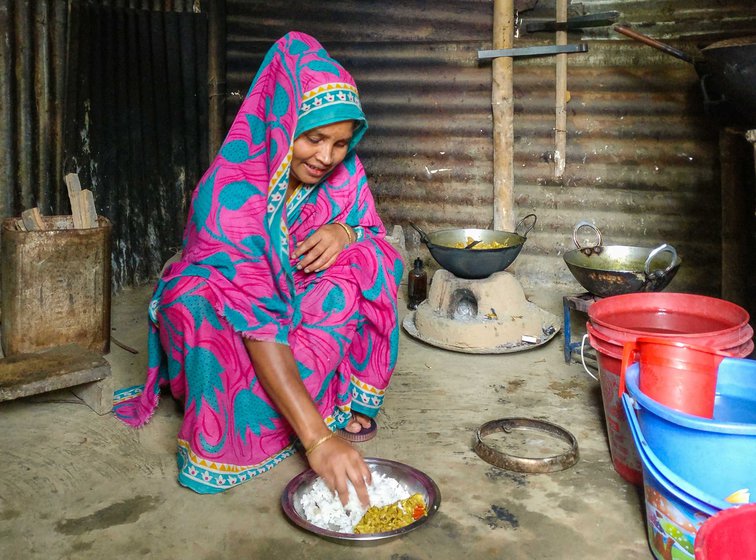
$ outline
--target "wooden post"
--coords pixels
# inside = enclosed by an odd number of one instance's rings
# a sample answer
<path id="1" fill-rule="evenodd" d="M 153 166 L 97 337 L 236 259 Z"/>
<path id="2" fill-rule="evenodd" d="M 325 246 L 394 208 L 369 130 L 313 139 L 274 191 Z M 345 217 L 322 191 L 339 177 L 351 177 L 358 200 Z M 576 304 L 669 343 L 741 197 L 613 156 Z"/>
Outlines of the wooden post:
<path id="1" fill-rule="evenodd" d="M 513 57 L 498 57 L 493 60 L 492 91 L 493 126 L 493 146 L 494 230 L 513 231 L 515 226 L 514 205 L 514 134 L 513 120 L 514 114 L 513 89 Z M 494 0 L 493 33 L 493 49 L 513 49 L 515 20 L 514 0 Z"/>
<path id="2" fill-rule="evenodd" d="M 748 235 L 750 225 L 748 214 L 750 210 L 745 202 L 747 199 L 743 174 L 744 167 L 743 163 L 749 155 L 748 144 L 743 141 L 744 131 L 732 128 L 722 128 L 719 137 L 722 217 L 721 234 L 721 297 L 743 306 L 748 306 L 747 281 L 749 272 Z"/>
<path id="3" fill-rule="evenodd" d="M 555 127 L 555 150 L 554 154 L 555 170 L 555 177 L 560 180 L 565 172 L 566 157 L 567 113 L 566 109 L 567 97 L 567 53 L 556 54 L 556 97 L 555 108 L 556 112 Z M 556 0 L 556 23 L 567 22 L 568 0 Z M 567 30 L 557 30 L 556 35 L 556 45 L 567 45 Z"/>
<path id="4" fill-rule="evenodd" d="M 752 146 L 753 150 L 753 155 L 754 171 L 756 174 L 756 129 L 753 129 L 746 131 L 745 135 L 746 139 Z"/>

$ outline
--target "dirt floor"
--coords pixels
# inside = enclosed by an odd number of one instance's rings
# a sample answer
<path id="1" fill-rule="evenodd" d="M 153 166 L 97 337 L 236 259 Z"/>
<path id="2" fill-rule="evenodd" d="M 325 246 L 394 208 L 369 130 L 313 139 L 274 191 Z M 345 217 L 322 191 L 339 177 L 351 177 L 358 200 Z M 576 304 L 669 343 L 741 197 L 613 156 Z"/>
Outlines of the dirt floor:
<path id="1" fill-rule="evenodd" d="M 437 514 L 421 528 L 400 538 L 368 547 L 347 546 L 326 541 L 291 525 L 281 511 L 280 498 L 285 484 L 307 466 L 299 453 L 269 472 L 222 495 L 200 496 L 176 484 L 176 439 L 181 414 L 170 400 L 164 399 L 152 421 L 142 430 L 129 429 L 109 414 L 100 417 L 66 390 L 0 404 L 0 447 L 3 457 L 0 475 L 0 557 L 6 559 L 164 558 L 168 559 L 271 558 L 350 559 L 360 557 L 395 560 L 480 558 L 533 559 L 638 559 L 651 557 L 646 539 L 642 492 L 619 477 L 611 465 L 598 384 L 577 363 L 565 364 L 561 333 L 541 348 L 503 355 L 461 354 L 426 345 L 402 332 L 397 369 L 378 420 L 379 436 L 361 446 L 366 456 L 386 458 L 410 464 L 429 474 L 439 486 L 443 501 Z M 557 423 L 573 433 L 580 444 L 580 461 L 570 469 L 550 474 L 524 474 L 497 469 L 482 460 L 472 451 L 475 429 L 488 420 L 507 417 L 529 417 Z M 108 356 L 118 388 L 142 382 L 146 360 L 146 313 L 151 287 L 124 290 L 113 299 L 112 328 L 115 339 L 138 350 L 135 355 L 114 344 Z M 538 294 L 529 299 L 540 305 Z"/>

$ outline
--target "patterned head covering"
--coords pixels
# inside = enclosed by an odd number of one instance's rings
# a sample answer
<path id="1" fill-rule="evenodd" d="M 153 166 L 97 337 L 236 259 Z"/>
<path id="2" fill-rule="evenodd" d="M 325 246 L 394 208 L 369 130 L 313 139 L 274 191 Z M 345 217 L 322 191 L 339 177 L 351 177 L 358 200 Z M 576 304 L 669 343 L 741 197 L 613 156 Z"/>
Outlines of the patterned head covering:
<path id="1" fill-rule="evenodd" d="M 266 151 L 269 163 L 267 170 L 270 178 L 269 191 L 273 191 L 284 177 L 288 178 L 288 174 L 294 140 L 303 133 L 314 128 L 350 119 L 358 122 L 348 151 L 353 150 L 367 129 L 367 121 L 361 108 L 359 97 L 353 78 L 340 64 L 330 57 L 323 47 L 313 37 L 293 31 L 277 41 L 267 54 L 242 106 L 239 116 L 244 114 L 245 125 L 249 127 L 255 148 Z M 234 149 L 234 144 L 229 144 L 237 127 L 233 126 L 221 154 L 227 149 Z"/>

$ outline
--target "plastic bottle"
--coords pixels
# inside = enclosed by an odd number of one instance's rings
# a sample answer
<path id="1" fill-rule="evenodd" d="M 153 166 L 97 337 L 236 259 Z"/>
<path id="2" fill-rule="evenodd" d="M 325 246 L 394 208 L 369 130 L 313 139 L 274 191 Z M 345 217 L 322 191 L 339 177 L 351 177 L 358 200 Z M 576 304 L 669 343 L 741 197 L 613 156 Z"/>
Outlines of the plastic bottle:
<path id="1" fill-rule="evenodd" d="M 422 259 L 418 257 L 414 262 L 414 268 L 408 272 L 408 309 L 416 309 L 420 303 L 427 298 L 427 274 L 423 267 L 423 263 Z"/>

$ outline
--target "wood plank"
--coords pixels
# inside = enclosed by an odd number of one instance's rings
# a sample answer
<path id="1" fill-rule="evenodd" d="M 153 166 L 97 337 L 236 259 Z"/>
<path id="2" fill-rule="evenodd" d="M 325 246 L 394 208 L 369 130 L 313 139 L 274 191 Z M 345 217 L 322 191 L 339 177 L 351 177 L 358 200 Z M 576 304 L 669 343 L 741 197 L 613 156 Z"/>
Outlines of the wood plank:
<path id="1" fill-rule="evenodd" d="M 76 344 L 71 344 L 52 348 L 44 352 L 36 353 L 19 354 L 0 359 L 0 402 L 56 390 L 70 388 L 107 380 L 111 377 L 111 369 L 109 363 L 99 354 L 88 350 Z M 107 392 L 111 391 L 109 398 L 112 400 L 112 383 L 107 381 L 96 387 L 83 387 L 73 391 L 87 404 L 101 415 L 103 409 L 108 407 L 105 397 Z"/>
<path id="2" fill-rule="evenodd" d="M 74 228 L 83 228 L 81 209 L 79 199 L 81 191 L 81 185 L 77 173 L 70 173 L 65 176 L 65 181 L 67 188 L 74 226 Z"/>
<path id="3" fill-rule="evenodd" d="M 100 415 L 106 414 L 112 411 L 113 407 L 113 400 L 115 389 L 114 381 L 111 375 L 101 380 L 72 387 L 71 391 L 95 412 Z"/>
<path id="4" fill-rule="evenodd" d="M 37 206 L 36 207 L 23 211 L 21 215 L 22 222 L 27 232 L 28 231 L 37 231 L 46 229 L 39 210 Z"/>
<path id="5" fill-rule="evenodd" d="M 82 227 L 87 228 L 93 228 L 98 226 L 98 218 L 94 200 L 93 193 L 88 189 L 84 189 L 80 191 L 79 198 L 82 221 Z"/>
<path id="6" fill-rule="evenodd" d="M 556 54 L 556 77 L 555 126 L 555 150 L 554 154 L 555 170 L 555 178 L 559 179 L 563 177 L 566 165 L 567 110 L 566 105 L 568 100 L 567 83 L 567 54 Z M 556 20 L 557 24 L 567 21 L 568 5 L 568 0 L 556 0 Z M 567 31 L 556 31 L 556 45 L 567 45 Z"/>

